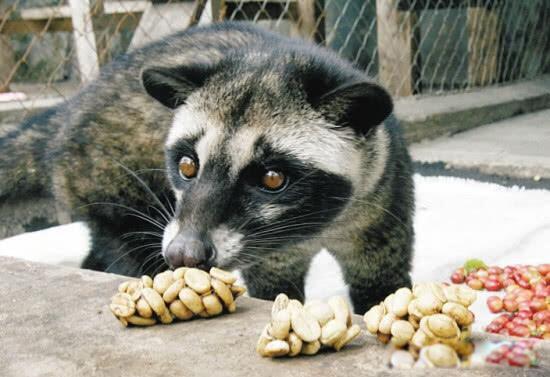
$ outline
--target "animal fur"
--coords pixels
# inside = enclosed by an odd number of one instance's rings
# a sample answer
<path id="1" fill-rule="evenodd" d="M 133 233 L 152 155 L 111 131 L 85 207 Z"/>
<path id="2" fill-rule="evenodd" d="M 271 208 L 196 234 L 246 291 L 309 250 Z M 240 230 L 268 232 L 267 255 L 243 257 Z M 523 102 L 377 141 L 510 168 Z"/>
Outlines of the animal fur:
<path id="1" fill-rule="evenodd" d="M 59 221 L 86 220 L 92 230 L 93 248 L 82 267 L 131 275 L 150 273 L 167 267 L 161 256 L 176 236 L 189 229 L 197 231 L 214 251 L 210 265 L 240 269 L 252 296 L 271 300 L 279 291 L 303 299 L 304 279 L 313 256 L 321 249 L 328 249 L 340 265 L 356 312 L 361 313 L 397 288 L 411 284 L 409 275 L 413 240 L 412 213 L 414 208 L 411 163 L 387 92 L 333 53 L 307 43 L 272 34 L 249 24 L 228 23 L 187 30 L 126 55 L 103 68 L 99 78 L 67 102 L 25 121 L 14 131 L 0 139 L 3 156 L 0 163 L 0 205 L 32 197 L 54 198 Z M 286 171 L 290 178 L 286 190 L 276 194 L 264 193 L 255 186 L 258 173 L 270 163 Z M 183 182 L 176 171 L 179 159 L 190 152 L 200 162 L 199 175 L 191 182 Z"/>

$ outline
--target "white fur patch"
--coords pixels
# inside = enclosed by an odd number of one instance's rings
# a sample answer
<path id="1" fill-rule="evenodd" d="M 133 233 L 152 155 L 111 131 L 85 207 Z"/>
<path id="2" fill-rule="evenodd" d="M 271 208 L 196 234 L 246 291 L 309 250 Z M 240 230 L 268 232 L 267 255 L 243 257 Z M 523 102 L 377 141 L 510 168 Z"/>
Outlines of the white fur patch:
<path id="1" fill-rule="evenodd" d="M 231 169 L 231 176 L 236 177 L 240 172 L 252 159 L 254 155 L 254 146 L 260 135 L 260 130 L 257 128 L 246 127 L 237 131 L 235 135 L 229 141 L 227 152 L 230 157 L 232 162 Z"/>
<path id="2" fill-rule="evenodd" d="M 242 249 L 241 241 L 244 235 L 231 230 L 225 226 L 222 225 L 210 232 L 210 236 L 217 252 L 215 264 L 224 266 L 223 265 L 230 262 L 233 257 L 237 256 Z"/>
<path id="3" fill-rule="evenodd" d="M 206 132 L 202 138 L 200 138 L 196 145 L 195 149 L 199 162 L 199 166 L 205 166 L 210 156 L 216 153 L 221 148 L 219 148 L 223 140 L 224 135 L 222 129 L 217 127 L 210 127 Z M 203 169 L 199 168 L 197 178 L 200 178 Z"/>
<path id="4" fill-rule="evenodd" d="M 173 119 L 166 141 L 166 146 L 170 147 L 176 144 L 179 140 L 194 137 L 204 132 L 208 124 L 207 117 L 203 112 L 197 111 L 189 104 L 180 106 L 176 110 Z"/>
<path id="5" fill-rule="evenodd" d="M 179 226 L 177 222 L 177 220 L 171 220 L 167 225 L 164 230 L 163 234 L 162 245 L 162 250 L 163 254 L 165 253 L 167 248 L 171 241 L 175 238 L 179 231 Z"/>
<path id="6" fill-rule="evenodd" d="M 345 281 L 342 269 L 335 257 L 331 255 L 328 250 L 322 249 L 313 257 L 305 278 L 305 285 L 304 290 L 306 301 L 317 299 L 322 300 L 326 300 L 332 296 L 339 295 L 345 297 L 349 304 L 351 309 L 353 309 L 353 305 L 350 298 L 349 292 L 349 288 Z"/>
<path id="7" fill-rule="evenodd" d="M 266 221 L 272 220 L 278 217 L 292 207 L 278 204 L 271 204 L 267 203 L 269 204 L 263 204 L 261 205 L 259 211 L 258 209 L 258 214 Z"/>
<path id="8" fill-rule="evenodd" d="M 345 137 L 344 130 L 335 131 L 330 129 L 330 124 L 321 124 L 311 123 L 295 127 L 282 129 L 275 127 L 271 127 L 266 134 L 266 140 L 278 150 L 288 153 L 323 170 L 342 176 L 348 176 L 349 172 L 356 172 L 360 169 L 361 163 L 361 158 L 360 154 L 356 149 L 350 138 Z M 339 135 L 334 134 L 339 131 Z"/>
<path id="9" fill-rule="evenodd" d="M 375 161 L 371 164 L 370 169 L 362 174 L 363 179 L 356 187 L 360 188 L 356 195 L 361 198 L 362 193 L 371 192 L 379 181 L 384 173 L 389 152 L 390 137 L 385 127 L 379 127 L 376 131 L 375 137 L 372 143 L 376 149 Z"/>

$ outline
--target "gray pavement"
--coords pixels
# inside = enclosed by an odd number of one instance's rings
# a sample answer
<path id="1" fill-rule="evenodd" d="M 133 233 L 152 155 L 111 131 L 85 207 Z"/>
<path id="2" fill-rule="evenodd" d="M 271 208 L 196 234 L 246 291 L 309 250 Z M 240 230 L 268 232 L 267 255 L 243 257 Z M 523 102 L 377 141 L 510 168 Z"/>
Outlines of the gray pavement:
<path id="1" fill-rule="evenodd" d="M 532 181 L 534 187 L 539 181 L 545 187 L 550 177 L 550 109 L 518 116 L 445 137 L 423 142 L 412 144 L 410 148 L 411 154 L 420 171 L 429 171 L 430 165 L 433 171 L 451 171 L 440 175 L 454 175 L 452 171 L 469 172 L 485 175 Z"/>

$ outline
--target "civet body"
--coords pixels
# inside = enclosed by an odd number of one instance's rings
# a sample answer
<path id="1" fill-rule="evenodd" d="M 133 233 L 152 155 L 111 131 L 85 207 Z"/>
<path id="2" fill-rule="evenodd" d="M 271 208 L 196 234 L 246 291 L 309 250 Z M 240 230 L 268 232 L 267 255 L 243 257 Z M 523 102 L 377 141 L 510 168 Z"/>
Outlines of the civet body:
<path id="1" fill-rule="evenodd" d="M 303 300 L 305 282 L 314 256 L 321 250 L 328 251 L 337 264 L 356 312 L 362 312 L 399 287 L 411 284 L 409 275 L 413 238 L 413 189 L 410 160 L 387 92 L 333 53 L 307 43 L 275 35 L 248 24 L 230 23 L 190 29 L 118 58 L 103 68 L 99 78 L 67 102 L 29 119 L 0 140 L 1 158 L 0 204 L 36 197 L 55 197 L 58 219 L 86 220 L 92 235 L 92 248 L 82 267 L 134 275 L 184 264 L 201 267 L 218 266 L 227 269 L 239 269 L 251 295 L 272 300 L 279 291 Z"/>

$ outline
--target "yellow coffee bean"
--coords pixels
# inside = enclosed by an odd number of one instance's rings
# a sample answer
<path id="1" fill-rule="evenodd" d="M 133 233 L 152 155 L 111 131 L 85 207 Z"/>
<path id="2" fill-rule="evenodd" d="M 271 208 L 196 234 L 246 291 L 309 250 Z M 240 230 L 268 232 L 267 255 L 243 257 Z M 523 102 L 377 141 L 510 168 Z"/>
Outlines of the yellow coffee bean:
<path id="1" fill-rule="evenodd" d="M 380 305 L 375 305 L 368 310 L 365 314 L 363 318 L 366 325 L 368 331 L 372 334 L 376 334 L 378 331 L 380 322 L 385 314 L 384 308 Z"/>
<path id="2" fill-rule="evenodd" d="M 120 283 L 118 287 L 118 292 L 122 293 L 126 293 L 126 291 L 130 282 L 129 281 L 125 281 L 125 282 Z"/>
<path id="3" fill-rule="evenodd" d="M 413 367 L 415 362 L 413 355 L 409 352 L 402 350 L 395 350 L 391 356 L 390 363 L 393 368 L 402 369 L 409 369 Z"/>
<path id="4" fill-rule="evenodd" d="M 391 344 L 396 348 L 400 348 L 404 347 L 408 344 L 409 340 L 405 338 L 403 338 L 396 336 L 392 336 L 390 340 Z"/>
<path id="5" fill-rule="evenodd" d="M 306 311 L 318 320 L 320 325 L 323 326 L 330 320 L 334 319 L 334 312 L 330 305 L 326 303 L 319 300 L 315 300 L 307 303 L 304 307 Z"/>
<path id="6" fill-rule="evenodd" d="M 138 326 L 150 326 L 156 324 L 156 320 L 152 318 L 144 318 L 137 316 L 131 316 L 126 318 L 127 322 L 131 324 Z"/>
<path id="7" fill-rule="evenodd" d="M 413 315 L 409 315 L 408 318 L 409 323 L 411 323 L 411 324 L 416 331 L 419 327 L 420 318 L 419 320 L 419 318 Z"/>
<path id="8" fill-rule="evenodd" d="M 211 284 L 213 289 L 216 294 L 223 302 L 226 307 L 230 306 L 234 301 L 233 295 L 230 289 L 223 281 L 219 280 L 215 278 L 211 280 Z"/>
<path id="9" fill-rule="evenodd" d="M 289 353 L 288 355 L 292 357 L 297 355 L 301 353 L 303 342 L 294 332 L 290 332 L 287 341 L 289 345 Z"/>
<path id="10" fill-rule="evenodd" d="M 187 308 L 195 314 L 199 314 L 204 310 L 204 306 L 202 302 L 201 297 L 193 290 L 185 286 L 179 293 L 179 298 Z"/>
<path id="11" fill-rule="evenodd" d="M 159 293 L 155 290 L 151 288 L 143 288 L 142 293 L 142 297 L 146 300 L 149 305 L 158 316 L 162 316 L 167 309 L 165 304 L 162 298 Z"/>
<path id="12" fill-rule="evenodd" d="M 392 306 L 392 302 L 395 295 L 394 293 L 393 293 L 389 295 L 384 299 L 383 304 L 385 308 L 386 313 L 387 313 L 391 312 Z"/>
<path id="13" fill-rule="evenodd" d="M 444 287 L 441 283 L 437 283 L 431 282 L 430 285 L 431 291 L 437 298 L 439 300 L 443 303 L 445 303 L 447 301 L 446 297 L 444 293 L 443 287 Z"/>
<path id="14" fill-rule="evenodd" d="M 151 318 L 153 314 L 153 313 L 152 309 L 144 298 L 140 298 L 136 303 L 136 309 L 139 315 L 144 318 Z"/>
<path id="15" fill-rule="evenodd" d="M 419 349 L 423 347 L 434 343 L 436 341 L 435 340 L 429 337 L 422 329 L 417 329 L 410 342 L 411 344 Z"/>
<path id="16" fill-rule="evenodd" d="M 200 316 L 198 317 L 205 318 L 210 318 L 210 316 L 206 310 L 204 310 L 196 315 Z"/>
<path id="17" fill-rule="evenodd" d="M 443 287 L 444 294 L 448 302 L 454 302 L 462 305 L 468 308 L 476 299 L 477 295 L 475 291 L 467 286 L 460 286 L 455 284 Z"/>
<path id="18" fill-rule="evenodd" d="M 153 287 L 153 280 L 150 276 L 146 275 L 144 275 L 141 277 L 141 281 L 144 287 L 151 288 Z"/>
<path id="19" fill-rule="evenodd" d="M 179 279 L 183 279 L 186 271 L 190 269 L 187 267 L 180 267 L 176 269 L 175 269 L 173 273 L 173 277 L 175 280 Z"/>
<path id="20" fill-rule="evenodd" d="M 235 298 L 236 298 L 246 293 L 247 289 L 244 287 L 236 285 L 232 285 L 230 289 Z"/>
<path id="21" fill-rule="evenodd" d="M 348 327 L 351 323 L 351 312 L 348 304 L 346 299 L 342 296 L 332 296 L 328 301 L 328 305 L 333 309 L 335 321 L 336 320 L 340 321 Z"/>
<path id="22" fill-rule="evenodd" d="M 347 329 L 346 325 L 341 320 L 333 319 L 328 322 L 327 324 L 322 327 L 321 332 L 321 336 L 320 338 L 321 344 L 331 346 L 343 337 L 345 336 Z"/>
<path id="23" fill-rule="evenodd" d="M 231 285 L 235 283 L 237 279 L 238 278 L 231 273 L 215 267 L 210 268 L 210 275 L 215 278 L 227 284 Z"/>
<path id="24" fill-rule="evenodd" d="M 302 346 L 301 354 L 308 355 L 314 355 L 320 350 L 321 346 L 320 340 L 316 340 L 312 342 L 304 342 Z"/>
<path id="25" fill-rule="evenodd" d="M 135 313 L 136 307 L 135 309 L 135 304 L 130 295 L 126 293 L 121 293 L 119 292 L 112 297 L 111 301 L 110 308 L 113 313 L 114 314 L 119 317 L 127 317 L 131 316 Z"/>
<path id="26" fill-rule="evenodd" d="M 219 315 L 224 310 L 219 298 L 216 295 L 212 294 L 202 298 L 202 302 L 208 315 L 213 316 Z"/>
<path id="27" fill-rule="evenodd" d="M 289 344 L 285 341 L 281 340 L 273 340 L 266 344 L 264 351 L 265 355 L 269 357 L 277 357 L 284 356 L 288 354 L 290 350 Z"/>
<path id="28" fill-rule="evenodd" d="M 164 291 L 163 298 L 166 303 L 170 303 L 175 300 L 178 296 L 179 292 L 184 288 L 185 284 L 183 279 L 179 279 L 175 281 Z"/>
<path id="29" fill-rule="evenodd" d="M 289 299 L 287 295 L 283 293 L 279 293 L 276 297 L 272 306 L 272 311 L 271 309 L 272 316 L 277 312 L 280 310 L 287 309 L 289 303 Z"/>
<path id="30" fill-rule="evenodd" d="M 277 339 L 282 340 L 286 339 L 289 335 L 290 328 L 291 324 L 289 311 L 287 309 L 283 309 L 276 312 L 272 315 L 271 328 L 271 335 Z"/>
<path id="31" fill-rule="evenodd" d="M 303 309 L 303 307 L 299 307 L 295 304 L 292 304 L 292 299 L 289 303 L 289 307 L 291 320 L 291 326 L 294 331 L 303 341 L 308 342 L 312 342 L 319 339 L 321 335 L 321 329 L 319 324 L 317 320 Z"/>
<path id="32" fill-rule="evenodd" d="M 169 324 L 173 322 L 173 318 L 172 314 L 169 310 L 165 310 L 165 312 L 161 315 L 159 317 L 161 323 L 165 324 Z"/>
<path id="33" fill-rule="evenodd" d="M 159 315 L 160 322 L 166 325 L 168 325 L 174 321 L 174 318 L 170 312 L 170 310 L 165 310 L 163 314 L 160 317 Z"/>
<path id="34" fill-rule="evenodd" d="M 408 307 L 408 311 L 409 315 L 415 316 L 417 318 L 421 318 L 425 315 L 418 309 L 417 303 L 418 305 L 418 299 L 414 299 L 410 301 Z"/>
<path id="35" fill-rule="evenodd" d="M 257 353 L 264 357 L 265 357 L 269 356 L 265 353 L 265 349 L 266 345 L 274 339 L 270 334 L 269 331 L 270 325 L 266 325 L 263 330 L 257 343 L 256 348 Z"/>
<path id="36" fill-rule="evenodd" d="M 460 304 L 451 302 L 448 302 L 443 305 L 442 309 L 442 313 L 448 315 L 456 321 L 459 326 L 468 326 L 473 323 L 474 318 L 471 312 L 464 306 Z"/>
<path id="37" fill-rule="evenodd" d="M 230 313 L 234 313 L 236 310 L 236 305 L 234 301 L 233 303 L 232 303 L 228 306 L 227 307 L 227 311 Z"/>
<path id="38" fill-rule="evenodd" d="M 433 338 L 444 339 L 457 339 L 460 335 L 460 330 L 455 320 L 450 317 L 444 314 L 434 314 L 434 315 L 423 317 L 420 322 L 420 328 L 429 336 Z"/>
<path id="39" fill-rule="evenodd" d="M 170 311 L 177 319 L 182 320 L 188 320 L 192 318 L 194 314 L 193 313 L 193 312 L 186 307 L 181 300 L 177 299 L 170 303 L 169 308 Z"/>
<path id="40" fill-rule="evenodd" d="M 135 302 L 136 301 L 140 298 L 142 290 L 144 287 L 142 282 L 133 280 L 134 281 L 130 281 L 126 290 L 126 293 L 130 295 L 132 300 Z"/>
<path id="41" fill-rule="evenodd" d="M 385 315 L 382 318 L 379 324 L 379 328 L 378 330 L 380 333 L 389 335 L 391 332 L 391 327 L 394 322 L 398 319 L 395 315 L 394 313 L 390 312 Z"/>
<path id="42" fill-rule="evenodd" d="M 430 315 L 435 314 L 440 312 L 442 308 L 442 303 L 435 295 L 430 292 L 423 292 L 422 295 L 417 298 L 416 306 L 420 312 L 424 315 Z"/>
<path id="43" fill-rule="evenodd" d="M 457 354 L 463 357 L 466 357 L 471 355 L 474 353 L 475 349 L 473 342 L 466 340 L 462 340 L 457 342 L 456 343 L 453 347 Z"/>
<path id="44" fill-rule="evenodd" d="M 291 310 L 292 308 L 299 309 L 303 309 L 303 304 L 299 301 L 295 299 L 290 299 L 288 302 L 287 309 Z"/>
<path id="45" fill-rule="evenodd" d="M 417 298 L 427 293 L 434 295 L 437 299 L 443 303 L 447 301 L 446 297 L 444 293 L 443 286 L 441 283 L 429 282 L 425 282 L 423 283 L 418 283 L 414 284 L 412 293 Z"/>
<path id="46" fill-rule="evenodd" d="M 345 335 L 335 342 L 333 346 L 336 351 L 338 351 L 346 345 L 352 341 L 358 336 L 360 335 L 361 331 L 359 325 L 354 324 L 347 329 Z"/>
<path id="47" fill-rule="evenodd" d="M 461 330 L 460 339 L 461 340 L 469 340 L 472 336 L 472 325 L 468 326 L 461 327 L 460 332 Z"/>
<path id="48" fill-rule="evenodd" d="M 443 344 L 436 344 L 424 347 L 420 352 L 419 360 L 420 360 L 427 365 L 433 367 L 437 367 L 448 368 L 455 367 L 460 365 L 460 361 L 457 354 L 455 350 L 448 346 Z"/>
<path id="49" fill-rule="evenodd" d="M 403 317 L 408 314 L 408 306 L 413 297 L 411 290 L 408 288 L 400 288 L 395 292 L 394 297 L 391 303 L 391 310 L 395 315 L 399 317 Z"/>
<path id="50" fill-rule="evenodd" d="M 403 320 L 398 320 L 392 323 L 391 330 L 391 336 L 396 337 L 403 339 L 407 342 L 412 339 L 415 332 L 414 328 L 410 322 Z"/>
<path id="51" fill-rule="evenodd" d="M 391 336 L 388 334 L 384 334 L 379 332 L 379 333 L 376 334 L 378 340 L 383 343 L 386 344 L 390 342 Z"/>
<path id="52" fill-rule="evenodd" d="M 191 268 L 186 271 L 184 276 L 185 284 L 199 294 L 207 292 L 211 289 L 211 285 L 210 281 L 211 279 L 209 274 L 201 270 L 195 268 Z"/>
<path id="53" fill-rule="evenodd" d="M 169 287 L 173 284 L 174 280 L 173 276 L 173 272 L 168 270 L 158 274 L 154 277 L 153 282 L 153 289 L 162 295 L 168 288 Z"/>
<path id="54" fill-rule="evenodd" d="M 123 326 L 126 327 L 128 326 L 128 320 L 127 322 L 126 318 L 122 317 L 116 317 Z"/>

